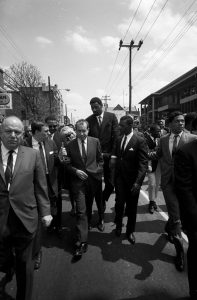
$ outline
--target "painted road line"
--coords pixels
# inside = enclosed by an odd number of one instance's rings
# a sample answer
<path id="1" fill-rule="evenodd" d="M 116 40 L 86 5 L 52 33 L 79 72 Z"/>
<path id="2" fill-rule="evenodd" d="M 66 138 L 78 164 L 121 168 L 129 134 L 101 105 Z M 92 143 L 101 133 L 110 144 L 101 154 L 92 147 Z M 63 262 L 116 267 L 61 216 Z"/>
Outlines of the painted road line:
<path id="1" fill-rule="evenodd" d="M 144 198 L 148 203 L 149 201 L 149 199 L 147 193 L 143 190 L 141 188 L 140 193 Z M 159 209 L 158 211 L 163 218 L 167 221 L 168 219 L 168 215 L 164 212 Z M 182 232 L 182 236 L 184 240 L 188 243 L 188 239 L 186 235 Z"/>

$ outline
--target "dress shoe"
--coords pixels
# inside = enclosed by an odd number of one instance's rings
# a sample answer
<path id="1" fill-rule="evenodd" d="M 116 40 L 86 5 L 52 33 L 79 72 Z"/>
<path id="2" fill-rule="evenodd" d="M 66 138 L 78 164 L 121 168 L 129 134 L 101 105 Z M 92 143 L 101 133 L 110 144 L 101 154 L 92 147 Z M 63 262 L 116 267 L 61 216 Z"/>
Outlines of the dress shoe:
<path id="1" fill-rule="evenodd" d="M 130 243 L 134 245 L 135 243 L 135 238 L 134 233 L 126 233 L 127 238 Z"/>
<path id="2" fill-rule="evenodd" d="M 120 236 L 122 232 L 122 227 L 117 226 L 115 230 L 115 233 L 117 237 L 121 237 Z"/>
<path id="3" fill-rule="evenodd" d="M 42 251 L 41 251 L 36 255 L 34 265 L 34 270 L 36 270 L 40 269 L 42 261 Z"/>
<path id="4" fill-rule="evenodd" d="M 88 246 L 88 244 L 86 243 L 81 243 L 78 247 L 77 245 L 73 256 L 73 260 L 76 261 L 80 260 L 83 254 L 83 253 L 87 252 Z"/>
<path id="5" fill-rule="evenodd" d="M 149 206 L 148 210 L 149 208 L 149 213 L 152 214 L 155 212 L 153 211 L 158 211 L 158 209 L 157 205 L 155 201 L 150 201 Z"/>
<path id="6" fill-rule="evenodd" d="M 150 214 L 153 214 L 154 212 L 154 207 L 150 202 L 148 209 Z"/>
<path id="7" fill-rule="evenodd" d="M 97 225 L 98 230 L 102 232 L 103 232 L 105 228 L 103 219 L 102 221 L 100 221 Z"/>

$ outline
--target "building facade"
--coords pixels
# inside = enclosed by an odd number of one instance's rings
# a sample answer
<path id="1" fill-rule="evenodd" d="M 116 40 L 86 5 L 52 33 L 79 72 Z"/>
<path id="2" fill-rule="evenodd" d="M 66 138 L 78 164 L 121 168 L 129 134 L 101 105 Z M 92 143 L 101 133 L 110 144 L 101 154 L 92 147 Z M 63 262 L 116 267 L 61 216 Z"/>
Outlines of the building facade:
<path id="1" fill-rule="evenodd" d="M 187 113 L 197 111 L 197 66 L 188 72 L 179 77 L 173 81 L 156 92 L 151 94 L 145 98 L 141 101 L 139 103 L 141 107 L 141 121 L 142 125 L 149 125 L 155 122 L 160 119 L 166 120 L 169 113 L 175 110 L 179 110 L 183 112 L 183 113 Z"/>

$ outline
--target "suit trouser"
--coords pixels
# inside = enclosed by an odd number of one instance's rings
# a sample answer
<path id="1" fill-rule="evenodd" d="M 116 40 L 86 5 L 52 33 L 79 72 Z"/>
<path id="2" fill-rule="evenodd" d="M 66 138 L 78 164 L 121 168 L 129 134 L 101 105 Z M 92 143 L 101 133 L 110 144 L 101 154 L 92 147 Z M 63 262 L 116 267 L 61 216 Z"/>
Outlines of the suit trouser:
<path id="1" fill-rule="evenodd" d="M 115 210 L 116 216 L 116 226 L 120 228 L 122 228 L 122 221 L 124 214 L 124 210 L 125 204 L 126 202 L 126 210 L 128 219 L 127 224 L 127 228 L 126 230 L 127 234 L 131 233 L 135 231 L 136 220 L 137 214 L 137 207 L 139 195 L 139 193 L 135 194 L 134 195 L 131 191 L 131 187 L 128 186 L 125 182 L 124 178 L 123 178 L 119 176 L 116 178 L 115 188 L 116 196 Z"/>
<path id="2" fill-rule="evenodd" d="M 190 294 L 192 294 L 192 292 L 195 292 L 197 296 L 197 278 L 196 274 L 197 270 L 197 232 L 187 232 L 187 233 L 189 244 L 187 255 L 188 273 L 188 277 Z"/>
<path id="3" fill-rule="evenodd" d="M 162 189 L 168 213 L 169 219 L 166 227 L 168 232 L 172 233 L 172 235 L 177 234 L 180 236 L 181 236 L 181 229 L 180 216 L 179 203 L 176 195 L 174 186 L 173 182 L 169 182 L 165 187 L 162 187 Z"/>
<path id="4" fill-rule="evenodd" d="M 34 238 L 34 234 L 29 233 L 16 215 L 11 207 L 10 207 L 8 219 L 7 224 L 7 233 L 0 242 L 1 257 L 5 256 L 4 257 L 7 261 L 4 262 L 4 265 L 6 265 L 5 272 L 10 268 L 14 267 L 14 260 L 15 262 L 16 277 L 17 287 L 17 291 L 16 300 L 31 300 L 32 296 L 33 285 L 34 263 L 32 256 L 33 244 Z"/>
<path id="5" fill-rule="evenodd" d="M 76 232 L 77 244 L 87 242 L 88 236 L 88 223 L 86 209 L 86 185 L 85 181 L 82 181 L 80 187 L 73 187 L 73 198 L 76 204 Z"/>
<path id="6" fill-rule="evenodd" d="M 92 214 L 92 209 L 94 197 L 95 197 L 95 199 L 98 211 L 99 218 L 99 222 L 100 221 L 104 220 L 104 209 L 102 199 L 102 180 L 99 180 L 92 178 L 89 176 L 88 180 L 86 182 L 86 206 L 87 210 L 88 222 L 89 224 L 91 222 Z"/>

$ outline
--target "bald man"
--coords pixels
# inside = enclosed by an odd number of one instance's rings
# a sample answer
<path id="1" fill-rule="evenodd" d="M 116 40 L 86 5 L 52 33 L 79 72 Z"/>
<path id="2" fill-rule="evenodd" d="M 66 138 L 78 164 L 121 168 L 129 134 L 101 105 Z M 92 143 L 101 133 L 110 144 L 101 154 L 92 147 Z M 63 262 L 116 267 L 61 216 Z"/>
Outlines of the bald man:
<path id="1" fill-rule="evenodd" d="M 21 146 L 21 141 L 24 129 L 21 120 L 14 116 L 10 116 L 3 121 L 2 128 L 0 151 L 0 242 L 0 271 L 6 272 L 5 283 L 12 279 L 12 271 L 15 267 L 17 286 L 17 291 L 16 300 L 32 300 L 33 276 L 34 265 L 33 256 L 33 248 L 35 233 L 37 229 L 38 221 L 38 209 L 45 226 L 49 226 L 52 218 L 50 214 L 50 205 L 47 192 L 47 185 L 39 151 L 27 147 Z"/>

